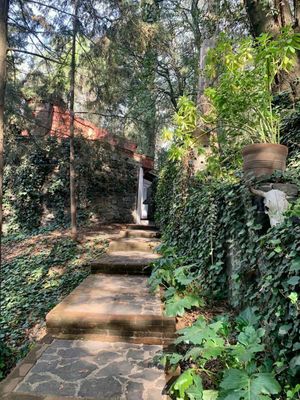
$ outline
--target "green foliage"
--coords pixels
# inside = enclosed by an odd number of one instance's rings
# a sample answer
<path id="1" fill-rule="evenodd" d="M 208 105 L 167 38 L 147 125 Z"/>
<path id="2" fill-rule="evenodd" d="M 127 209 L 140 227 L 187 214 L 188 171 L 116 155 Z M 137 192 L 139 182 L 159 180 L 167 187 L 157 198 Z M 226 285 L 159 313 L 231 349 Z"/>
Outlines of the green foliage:
<path id="1" fill-rule="evenodd" d="M 6 164 L 4 180 L 4 196 L 5 208 L 7 212 L 6 222 L 10 231 L 31 231 L 40 227 L 43 212 L 48 208 L 48 211 L 54 215 L 54 222 L 58 225 L 63 225 L 68 219 L 66 211 L 69 202 L 68 179 L 69 181 L 68 158 L 68 144 L 64 143 L 60 144 L 56 139 L 49 137 L 43 140 L 19 139 L 17 136 L 8 138 L 7 147 Z"/>
<path id="2" fill-rule="evenodd" d="M 237 142 L 244 143 L 262 142 L 267 143 L 280 143 L 279 135 L 282 110 L 273 105 L 272 85 L 276 76 L 281 72 L 289 72 L 294 66 L 296 59 L 296 51 L 300 49 L 300 35 L 286 29 L 275 39 L 268 34 L 263 34 L 256 39 L 247 38 L 237 42 L 222 35 L 216 47 L 209 52 L 207 69 L 210 77 L 218 78 L 218 83 L 213 87 L 207 88 L 206 93 L 213 107 L 212 111 L 204 117 L 204 121 L 220 128 L 224 146 L 228 138 L 233 136 Z"/>
<path id="3" fill-rule="evenodd" d="M 195 295 L 186 294 L 186 295 L 182 297 L 176 294 L 170 298 L 166 301 L 166 310 L 165 312 L 168 317 L 175 316 L 182 316 L 185 312 L 185 310 L 189 310 L 193 307 L 199 307 L 204 305 L 203 300 L 197 296 Z"/>
<path id="4" fill-rule="evenodd" d="M 184 371 L 180 376 L 174 383 L 170 389 L 170 394 L 175 395 L 177 400 L 183 400 L 187 399 L 186 394 L 188 391 L 188 398 L 192 400 L 202 399 L 203 388 L 201 379 L 196 373 L 194 369 L 189 369 Z"/>
<path id="5" fill-rule="evenodd" d="M 182 313 L 181 303 L 184 296 L 192 294 L 200 298 L 216 299 L 227 298 L 233 306 L 239 309 L 246 308 L 237 319 L 236 328 L 244 333 L 238 338 L 239 344 L 230 355 L 244 362 L 255 359 L 257 354 L 261 354 L 262 347 L 275 366 L 275 371 L 282 386 L 294 387 L 298 381 L 300 372 L 299 365 L 300 306 L 299 302 L 300 240 L 300 229 L 297 217 L 298 201 L 293 204 L 288 212 L 283 224 L 270 228 L 268 217 L 257 213 L 258 207 L 247 186 L 242 182 L 218 181 L 212 178 L 204 180 L 200 177 L 190 177 L 184 170 L 183 164 L 169 161 L 162 171 L 157 192 L 158 205 L 156 218 L 163 234 L 163 244 L 160 250 L 164 257 L 158 261 L 154 267 L 151 279 L 153 286 L 164 285 L 166 302 L 171 298 L 172 307 Z M 268 181 L 281 182 L 288 180 L 299 185 L 299 169 L 295 168 L 293 174 L 275 175 Z M 190 335 L 191 344 L 197 334 L 197 325 L 193 328 L 187 328 L 186 334 Z M 255 378 L 259 371 L 255 371 L 248 376 Z M 194 354 L 200 355 L 201 351 L 196 349 Z M 176 299 L 179 303 L 176 309 Z"/>
<path id="6" fill-rule="evenodd" d="M 271 399 L 270 395 L 279 393 L 281 389 L 280 385 L 270 373 L 249 373 L 235 369 L 229 369 L 225 375 L 224 379 L 220 385 L 222 390 L 219 399 L 224 399 L 244 400 Z"/>
<path id="7" fill-rule="evenodd" d="M 10 138 L 7 147 L 7 151 L 4 186 L 5 196 L 5 222 L 8 227 L 8 233 L 24 231 L 33 231 L 42 225 L 58 227 L 67 225 L 69 221 L 69 145 L 68 140 L 59 141 L 52 137 L 29 139 L 25 138 L 25 143 L 17 138 Z M 80 223 L 87 220 L 93 213 L 101 216 L 103 209 L 97 204 L 110 195 L 118 195 L 122 200 L 122 194 L 132 193 L 133 199 L 136 191 L 136 166 L 125 160 L 123 154 L 114 154 L 113 150 L 100 142 L 90 142 L 78 137 L 75 142 L 77 183 L 78 217 Z M 128 222 L 132 216 L 124 214 L 117 217 L 119 223 L 121 217 Z"/>
<path id="8" fill-rule="evenodd" d="M 1 334 L 0 359 L 0 377 L 4 377 L 13 365 L 28 352 L 32 343 L 31 334 L 37 326 L 43 323 L 46 313 L 58 303 L 61 299 L 72 291 L 89 273 L 87 269 L 82 266 L 82 256 L 95 257 L 95 251 L 85 245 L 80 246 L 68 238 L 47 238 L 26 236 L 18 246 L 22 245 L 23 251 L 18 251 L 16 255 L 3 262 L 1 273 L 2 282 L 1 297 L 1 316 L 0 320 Z M 8 244 L 12 247 L 18 243 L 12 241 Z M 99 245 L 103 252 L 105 244 Z"/>
<path id="9" fill-rule="evenodd" d="M 188 400 L 201 400 L 206 398 L 248 400 L 263 399 L 271 399 L 270 395 L 281 393 L 281 387 L 264 359 L 264 346 L 261 341 L 266 332 L 262 329 L 257 329 L 251 325 L 245 326 L 240 332 L 237 324 L 230 324 L 225 317 L 209 323 L 201 316 L 193 325 L 178 332 L 179 338 L 175 341 L 176 345 L 183 343 L 189 347 L 178 348 L 181 353 L 166 353 L 161 361 L 169 367 L 175 367 L 183 362 L 189 362 L 193 367 L 184 371 L 170 387 L 170 393 L 175 399 Z M 217 390 L 205 390 L 202 378 L 204 374 L 208 374 Z M 212 360 L 220 366 L 218 373 L 209 372 L 209 364 Z M 243 319 L 244 315 L 238 318 Z"/>
<path id="10" fill-rule="evenodd" d="M 168 141 L 172 141 L 171 147 L 168 153 L 169 155 L 169 159 L 173 161 L 181 160 L 197 145 L 197 141 L 194 134 L 198 123 L 199 117 L 196 105 L 192 100 L 185 96 L 179 98 L 178 105 L 178 110 L 174 116 L 174 124 L 176 128 L 172 131 L 166 128 L 163 132 L 163 139 Z"/>

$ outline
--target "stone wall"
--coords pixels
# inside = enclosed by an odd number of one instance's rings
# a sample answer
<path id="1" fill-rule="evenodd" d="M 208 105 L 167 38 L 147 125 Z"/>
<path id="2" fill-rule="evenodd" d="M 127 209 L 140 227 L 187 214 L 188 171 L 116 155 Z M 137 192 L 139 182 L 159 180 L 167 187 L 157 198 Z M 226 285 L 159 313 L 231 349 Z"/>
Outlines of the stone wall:
<path id="1" fill-rule="evenodd" d="M 90 167 L 90 160 L 86 160 L 86 172 L 82 174 L 79 180 L 82 187 L 85 191 L 81 204 L 89 213 L 89 219 L 94 222 L 107 223 L 111 222 L 126 223 L 134 222 L 137 198 L 138 186 L 138 173 L 140 167 L 138 163 L 128 158 L 123 154 L 110 147 L 94 143 L 93 147 L 93 152 L 97 153 L 98 157 L 92 164 L 94 165 Z M 94 147 L 98 147 L 96 152 Z"/>
<path id="2" fill-rule="evenodd" d="M 43 138 L 39 138 L 38 145 L 28 137 L 24 137 L 21 146 L 18 140 L 15 145 L 10 147 L 7 153 L 4 186 L 5 232 L 36 229 L 41 226 L 55 225 L 60 226 L 70 224 L 69 169 L 69 139 L 51 137 L 47 135 Z M 78 213 L 79 222 L 87 222 L 112 223 L 110 222 L 127 223 L 134 222 L 138 188 L 138 173 L 141 164 L 121 149 L 100 141 L 90 141 L 81 137 L 75 137 L 75 154 Z"/>
<path id="3" fill-rule="evenodd" d="M 138 178 L 139 164 L 111 145 L 99 142 L 92 142 L 82 139 L 78 139 L 76 145 L 76 161 L 77 183 L 79 190 L 78 207 L 88 221 L 100 223 L 109 223 L 113 222 L 124 223 L 130 223 L 134 221 L 136 206 L 138 186 Z M 68 214 L 68 206 L 66 211 Z"/>

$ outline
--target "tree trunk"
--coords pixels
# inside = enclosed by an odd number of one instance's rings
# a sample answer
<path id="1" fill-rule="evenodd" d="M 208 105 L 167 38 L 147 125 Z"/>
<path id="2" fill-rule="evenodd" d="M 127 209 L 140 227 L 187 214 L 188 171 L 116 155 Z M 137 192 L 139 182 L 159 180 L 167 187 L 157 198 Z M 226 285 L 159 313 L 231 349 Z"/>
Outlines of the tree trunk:
<path id="1" fill-rule="evenodd" d="M 76 56 L 76 47 L 77 25 L 78 0 L 74 0 L 74 11 L 73 24 L 72 47 L 71 61 L 70 76 L 70 201 L 71 223 L 71 232 L 73 240 L 77 240 L 77 216 L 76 193 L 76 180 L 75 163 L 74 140 L 74 109 L 75 87 Z"/>
<path id="2" fill-rule="evenodd" d="M 287 26 L 291 26 L 295 32 L 299 32 L 300 4 L 300 0 L 294 0 L 293 2 L 294 6 L 292 10 L 289 0 L 275 0 L 268 2 L 264 0 L 244 0 L 245 6 L 250 23 L 252 34 L 255 38 L 256 37 L 263 33 L 269 33 L 274 37 L 279 34 L 281 29 Z M 300 55 L 298 51 L 297 62 L 293 71 L 287 75 L 284 73 L 278 77 L 278 84 L 274 89 L 277 91 L 288 91 L 293 102 L 300 100 L 300 85 L 299 81 L 300 73 Z"/>
<path id="3" fill-rule="evenodd" d="M 155 85 L 156 73 L 158 58 L 158 52 L 154 45 L 150 42 L 144 56 L 144 72 L 147 83 L 148 92 L 146 100 L 149 105 L 149 109 L 147 111 L 148 116 L 144 123 L 144 129 L 147 135 L 147 154 L 154 158 L 155 156 L 157 129 L 157 114 L 155 100 L 155 96 L 152 89 Z M 158 23 L 160 19 L 160 3 L 164 0 L 155 0 L 151 3 L 144 1 L 141 2 L 143 21 L 152 24 Z M 156 38 L 153 39 L 155 42 Z"/>
<path id="4" fill-rule="evenodd" d="M 5 98 L 6 76 L 6 65 L 7 41 L 7 20 L 8 16 L 9 0 L 1 0 L 0 3 L 0 265 L 1 267 L 2 256 L 1 258 L 2 252 L 1 251 L 3 216 L 3 187 L 4 153 L 4 114 Z"/>
<path id="5" fill-rule="evenodd" d="M 200 114 L 204 115 L 210 112 L 210 105 L 208 100 L 204 93 L 206 88 L 212 84 L 205 74 L 206 57 L 209 50 L 214 47 L 218 30 L 218 27 L 216 15 L 216 8 L 219 3 L 215 0 L 210 0 L 205 2 L 206 14 L 206 27 L 202 34 L 202 40 L 199 55 L 199 74 L 197 96 L 197 107 Z M 195 132 L 195 136 L 199 142 L 200 145 L 206 148 L 205 154 L 196 155 L 194 161 L 194 168 L 195 172 L 206 168 L 206 160 L 210 152 L 210 137 L 214 134 L 213 132 L 205 133 L 207 126 L 203 125 L 198 126 Z"/>

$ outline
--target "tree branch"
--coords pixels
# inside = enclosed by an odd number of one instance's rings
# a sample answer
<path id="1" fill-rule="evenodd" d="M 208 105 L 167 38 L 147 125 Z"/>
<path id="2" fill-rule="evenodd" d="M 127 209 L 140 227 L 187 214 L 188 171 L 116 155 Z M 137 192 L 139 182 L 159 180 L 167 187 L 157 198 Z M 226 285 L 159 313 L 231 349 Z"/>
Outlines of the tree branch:
<path id="1" fill-rule="evenodd" d="M 53 62 L 59 64 L 63 64 L 63 63 L 57 60 L 44 56 L 40 54 L 34 53 L 26 50 L 14 48 L 8 48 L 7 51 L 18 52 L 30 55 L 39 57 L 44 59 L 45 60 Z"/>
<path id="2" fill-rule="evenodd" d="M 56 7 L 52 5 L 48 5 L 44 4 L 41 2 L 33 0 L 29 0 L 26 2 L 31 3 L 45 7 L 52 9 L 58 12 L 64 13 L 66 15 L 73 17 L 75 17 L 75 15 L 73 14 Z"/>

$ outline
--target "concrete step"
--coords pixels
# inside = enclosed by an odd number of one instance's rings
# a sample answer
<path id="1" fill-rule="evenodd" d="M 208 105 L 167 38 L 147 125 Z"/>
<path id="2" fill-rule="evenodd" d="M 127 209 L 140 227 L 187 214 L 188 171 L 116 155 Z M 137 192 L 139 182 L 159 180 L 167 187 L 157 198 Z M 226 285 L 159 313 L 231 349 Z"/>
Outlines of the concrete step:
<path id="1" fill-rule="evenodd" d="M 95 334 L 115 340 L 122 341 L 126 340 L 135 343 L 143 343 L 144 337 L 147 344 L 151 344 L 151 338 L 154 344 L 164 344 L 173 338 L 175 333 L 175 319 L 164 316 L 162 311 L 160 297 L 150 293 L 147 284 L 147 278 L 140 276 L 98 274 L 89 276 L 68 296 L 47 315 L 46 322 L 48 332 L 54 336 L 67 335 L 76 335 Z"/>
<path id="2" fill-rule="evenodd" d="M 151 230 L 158 231 L 159 229 L 153 224 L 146 225 L 142 224 L 129 224 L 128 226 L 127 224 L 127 229 L 130 230 L 142 230 L 146 231 L 147 230 Z"/>
<path id="3" fill-rule="evenodd" d="M 161 257 L 158 255 L 145 252 L 121 252 L 114 252 L 106 254 L 101 257 L 90 264 L 91 268 L 91 272 L 94 274 L 98 273 L 121 274 L 135 274 L 150 275 L 152 269 L 149 265 Z"/>
<path id="4" fill-rule="evenodd" d="M 159 238 L 160 236 L 160 235 L 159 231 L 155 230 L 148 230 L 128 229 L 120 233 L 120 237 L 129 238 Z"/>
<path id="5" fill-rule="evenodd" d="M 155 239 L 139 238 L 122 238 L 120 239 L 115 239 L 111 240 L 109 246 L 108 251 L 110 252 L 123 251 L 132 251 L 147 252 L 152 253 L 155 248 L 160 244 L 160 240 Z"/>

